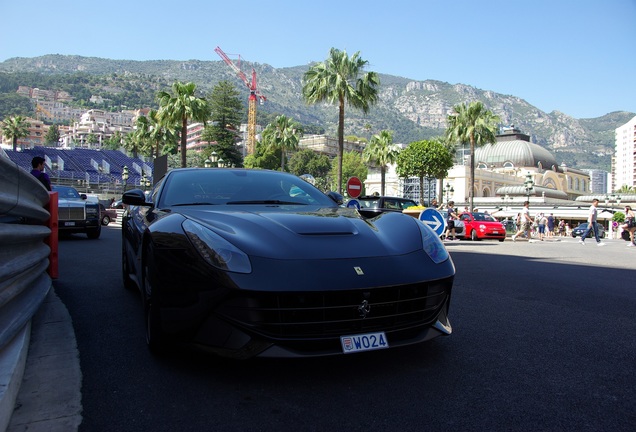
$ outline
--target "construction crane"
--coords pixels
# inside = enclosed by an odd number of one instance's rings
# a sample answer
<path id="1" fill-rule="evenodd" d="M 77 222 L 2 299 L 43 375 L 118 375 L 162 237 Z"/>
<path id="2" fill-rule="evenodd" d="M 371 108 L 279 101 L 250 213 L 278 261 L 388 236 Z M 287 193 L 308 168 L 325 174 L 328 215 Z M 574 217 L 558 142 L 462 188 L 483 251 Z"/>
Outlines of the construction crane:
<path id="1" fill-rule="evenodd" d="M 249 89 L 250 93 L 248 101 L 248 124 L 247 128 L 248 132 L 247 139 L 247 154 L 253 154 L 254 152 L 256 140 L 256 103 L 258 99 L 262 105 L 267 98 L 258 92 L 257 87 L 256 73 L 254 69 L 252 69 L 251 83 L 248 79 L 244 72 L 225 54 L 221 48 L 217 46 L 214 51 L 222 58 L 224 62 L 230 66 Z M 240 56 L 239 58 L 239 66 L 240 64 Z"/>
<path id="2" fill-rule="evenodd" d="M 45 108 L 37 102 L 36 103 L 36 120 L 40 120 L 41 114 L 42 113 L 50 120 L 54 120 L 54 118 L 52 114 Z"/>

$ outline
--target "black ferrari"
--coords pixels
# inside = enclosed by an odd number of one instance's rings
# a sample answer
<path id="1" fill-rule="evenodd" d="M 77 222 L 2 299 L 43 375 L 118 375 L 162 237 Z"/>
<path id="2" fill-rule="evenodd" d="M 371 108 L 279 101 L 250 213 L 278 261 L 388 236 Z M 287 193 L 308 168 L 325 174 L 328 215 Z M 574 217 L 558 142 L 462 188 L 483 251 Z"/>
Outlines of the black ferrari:
<path id="1" fill-rule="evenodd" d="M 215 168 L 186 168 L 169 171 L 148 194 L 138 189 L 125 192 L 122 200 L 129 208 L 122 221 L 122 268 L 125 288 L 141 290 L 144 305 L 147 343 L 154 352 L 182 343 L 204 347 L 218 354 L 236 358 L 314 356 L 354 353 L 418 343 L 452 332 L 448 312 L 455 269 L 447 251 L 435 233 L 415 218 L 400 213 L 386 212 L 367 220 L 354 209 L 342 207 L 307 181 L 293 175 L 277 171 Z"/>

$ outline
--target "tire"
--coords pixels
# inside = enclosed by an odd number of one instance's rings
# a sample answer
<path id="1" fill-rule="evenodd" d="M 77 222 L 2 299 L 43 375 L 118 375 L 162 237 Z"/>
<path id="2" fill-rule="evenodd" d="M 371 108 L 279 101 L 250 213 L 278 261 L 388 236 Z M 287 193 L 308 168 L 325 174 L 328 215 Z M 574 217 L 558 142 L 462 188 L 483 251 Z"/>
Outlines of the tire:
<path id="1" fill-rule="evenodd" d="M 124 288 L 127 290 L 133 290 L 138 288 L 137 286 L 130 276 L 131 270 L 128 260 L 128 256 L 126 251 L 125 240 L 122 235 L 122 277 Z"/>
<path id="2" fill-rule="evenodd" d="M 145 249 L 143 271 L 143 282 L 142 298 L 144 305 L 145 324 L 146 333 L 145 331 L 146 342 L 149 349 L 153 354 L 160 355 L 167 351 L 167 343 L 165 334 L 161 327 L 161 321 L 160 310 L 156 301 L 157 295 L 153 287 L 155 278 L 154 273 L 156 269 L 153 258 L 153 248 L 149 244 Z"/>
<path id="3" fill-rule="evenodd" d="M 630 235 L 629 231 L 625 230 L 624 229 L 621 233 L 621 238 L 626 241 L 630 241 Z"/>
<path id="4" fill-rule="evenodd" d="M 105 215 L 104 217 L 103 215 L 101 222 L 102 226 L 108 226 L 110 222 L 111 221 L 109 216 Z"/>
<path id="5" fill-rule="evenodd" d="M 477 236 L 476 230 L 473 229 L 471 232 L 470 237 L 472 241 L 479 241 L 478 234 Z"/>
<path id="6" fill-rule="evenodd" d="M 89 239 L 97 239 L 100 237 L 101 233 L 101 224 L 99 224 L 96 229 L 87 230 L 86 234 Z"/>

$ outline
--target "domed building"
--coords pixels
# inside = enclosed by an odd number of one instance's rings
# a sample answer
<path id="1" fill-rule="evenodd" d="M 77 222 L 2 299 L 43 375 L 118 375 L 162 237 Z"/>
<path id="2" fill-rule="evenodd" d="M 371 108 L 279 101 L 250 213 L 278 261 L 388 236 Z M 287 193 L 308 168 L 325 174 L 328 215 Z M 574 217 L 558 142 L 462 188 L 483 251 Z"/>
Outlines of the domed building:
<path id="1" fill-rule="evenodd" d="M 492 206 L 495 202 L 522 202 L 529 197 L 544 199 L 573 201 L 578 197 L 590 193 L 590 180 L 587 172 L 558 164 L 554 156 L 548 150 L 530 141 L 530 137 L 513 127 L 504 129 L 502 134 L 497 135 L 497 143 L 477 148 L 475 152 L 475 179 L 473 187 L 475 205 L 488 203 Z M 468 148 L 462 148 L 457 153 L 457 163 L 449 172 L 439 188 L 434 178 L 424 183 L 426 188 L 430 187 L 431 191 L 423 190 L 424 202 L 428 202 L 431 197 L 438 197 L 443 202 L 451 199 L 458 203 L 465 203 L 469 202 L 470 154 Z M 418 179 L 401 179 L 396 176 L 394 166 L 390 166 L 386 178 L 385 195 L 407 196 L 413 199 L 420 199 Z M 365 183 L 367 193 L 380 192 L 380 174 L 371 172 Z"/>

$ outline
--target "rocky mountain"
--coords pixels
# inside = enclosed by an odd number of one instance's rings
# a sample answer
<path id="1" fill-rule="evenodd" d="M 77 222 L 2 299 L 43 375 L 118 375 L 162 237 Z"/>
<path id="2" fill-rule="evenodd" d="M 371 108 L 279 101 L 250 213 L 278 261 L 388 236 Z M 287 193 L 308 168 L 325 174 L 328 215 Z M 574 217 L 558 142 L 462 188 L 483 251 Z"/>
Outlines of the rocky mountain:
<path id="1" fill-rule="evenodd" d="M 346 135 L 368 136 L 384 129 L 394 130 L 394 141 L 405 143 L 441 135 L 444 131 L 447 117 L 454 105 L 478 99 L 502 119 L 502 125 L 513 125 L 531 137 L 532 141 L 552 151 L 560 163 L 579 168 L 595 168 L 609 170 L 611 154 L 614 150 L 614 130 L 631 119 L 636 114 L 627 112 L 614 112 L 595 119 L 577 119 L 557 111 L 546 113 L 517 97 L 480 89 L 464 84 L 454 84 L 431 80 L 419 81 L 380 73 L 381 84 L 380 101 L 367 115 L 354 109 L 346 109 Z M 232 81 L 247 99 L 248 90 L 232 70 L 222 61 L 177 61 L 167 60 L 145 61 L 117 60 L 75 56 L 47 55 L 35 58 L 13 58 L 0 63 L 0 78 L 28 73 L 51 76 L 76 74 L 119 78 L 118 85 L 98 84 L 89 89 L 107 99 L 129 85 L 144 89 L 148 94 L 146 100 L 152 100 L 152 92 L 166 89 L 174 80 L 194 82 L 206 94 L 221 80 Z M 305 104 L 301 96 L 302 78 L 309 65 L 284 68 L 274 68 L 266 64 L 242 62 L 241 67 L 248 75 L 252 68 L 257 72 L 259 91 L 268 99 L 258 112 L 281 113 L 293 117 L 305 124 L 322 126 L 330 134 L 336 135 L 337 119 L 337 108 L 326 104 L 311 106 Z M 121 85 L 122 77 L 127 84 Z"/>

